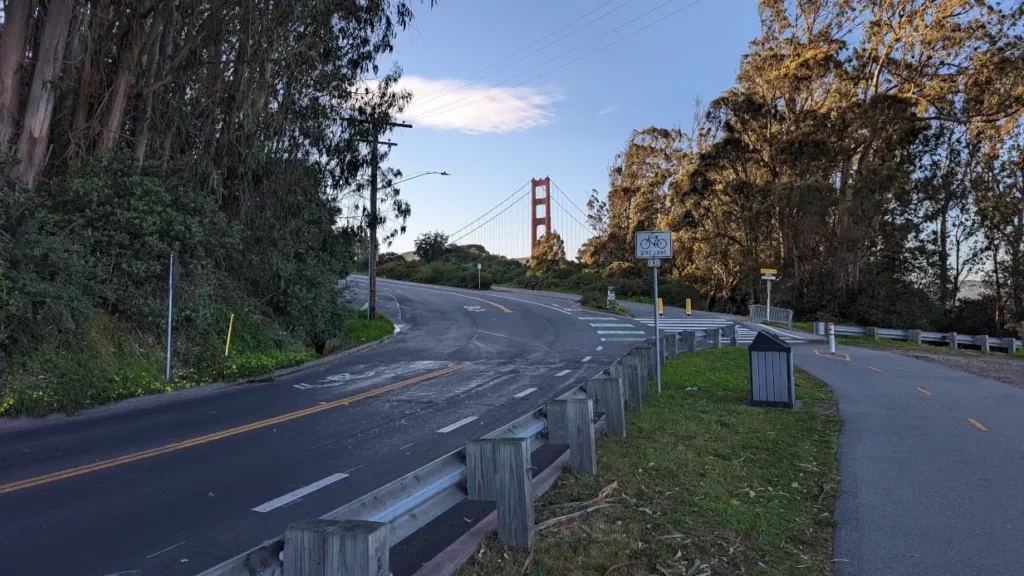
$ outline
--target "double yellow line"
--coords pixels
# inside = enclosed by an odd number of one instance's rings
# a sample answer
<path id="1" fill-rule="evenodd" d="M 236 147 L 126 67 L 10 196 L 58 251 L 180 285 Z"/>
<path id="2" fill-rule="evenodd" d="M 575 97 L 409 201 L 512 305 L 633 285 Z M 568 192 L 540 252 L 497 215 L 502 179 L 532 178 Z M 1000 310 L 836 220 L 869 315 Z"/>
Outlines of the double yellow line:
<path id="1" fill-rule="evenodd" d="M 11 483 L 0 485 L 0 494 L 11 492 L 81 475 L 137 461 L 240 434 L 246 432 L 278 424 L 334 408 L 400 388 L 449 374 L 465 367 L 467 364 L 461 364 L 344 398 L 312 407 L 184 441 L 171 444 L 90 464 L 64 470 Z"/>

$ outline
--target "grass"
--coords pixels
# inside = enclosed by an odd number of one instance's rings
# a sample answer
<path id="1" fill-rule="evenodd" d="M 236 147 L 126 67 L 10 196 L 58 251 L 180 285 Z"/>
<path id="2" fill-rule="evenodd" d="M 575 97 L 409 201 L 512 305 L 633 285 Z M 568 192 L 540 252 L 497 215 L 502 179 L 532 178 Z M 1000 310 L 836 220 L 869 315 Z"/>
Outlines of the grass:
<path id="1" fill-rule="evenodd" d="M 53 347 L 40 347 L 29 361 L 10 370 L 0 386 L 0 417 L 19 416 L 42 416 L 53 413 L 70 413 L 129 398 L 180 390 L 214 382 L 239 380 L 261 376 L 278 369 L 296 366 L 318 357 L 314 350 L 280 334 L 273 334 L 274 326 L 244 314 L 236 316 L 230 357 L 222 357 L 223 343 L 217 337 L 212 345 L 218 347 L 213 359 L 188 365 L 179 358 L 172 358 L 173 376 L 171 382 L 164 379 L 164 342 L 135 342 L 107 314 L 97 313 L 90 320 L 83 340 L 75 350 L 60 350 Z M 365 313 L 353 312 L 342 336 L 325 347 L 325 353 L 356 346 L 379 339 L 393 332 L 394 326 L 390 319 L 382 315 L 372 322 L 365 320 Z"/>
<path id="2" fill-rule="evenodd" d="M 536 523 L 589 508 L 603 488 L 615 486 L 603 501 L 609 507 L 558 523 L 539 532 L 533 555 L 508 551 L 491 538 L 459 573 L 463 576 L 547 576 L 653 574 L 667 575 L 750 574 L 783 576 L 832 574 L 831 562 L 834 500 L 838 486 L 837 447 L 840 424 L 831 392 L 823 383 L 800 371 L 797 375 L 797 394 L 803 406 L 798 410 L 752 408 L 741 405 L 748 392 L 748 352 L 743 349 L 728 348 L 679 357 L 664 367 L 664 394 L 648 396 L 641 411 L 627 414 L 627 438 L 603 438 L 598 441 L 596 478 L 565 472 L 536 505 Z"/>
<path id="3" fill-rule="evenodd" d="M 1024 350 L 1018 350 L 1017 355 L 1011 356 L 1000 349 L 994 349 L 987 355 L 979 351 L 963 349 L 954 349 L 944 345 L 918 344 L 904 341 L 884 339 L 877 340 L 865 337 L 849 336 L 837 336 L 836 340 L 838 344 L 874 349 L 889 350 L 894 349 L 898 350 L 915 351 L 944 355 L 983 358 L 994 355 L 1006 358 L 1024 360 Z"/>

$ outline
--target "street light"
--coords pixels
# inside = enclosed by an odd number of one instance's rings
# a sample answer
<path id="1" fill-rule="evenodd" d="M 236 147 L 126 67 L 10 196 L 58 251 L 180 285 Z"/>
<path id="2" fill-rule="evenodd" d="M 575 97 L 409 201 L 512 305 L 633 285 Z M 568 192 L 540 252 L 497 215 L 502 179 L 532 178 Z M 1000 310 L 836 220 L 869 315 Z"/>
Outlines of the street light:
<path id="1" fill-rule="evenodd" d="M 449 176 L 450 174 L 445 171 L 438 172 L 436 171 L 426 171 L 393 183 L 391 185 L 396 185 L 422 176 L 431 175 Z"/>
<path id="2" fill-rule="evenodd" d="M 368 290 L 367 319 L 372 321 L 375 317 L 376 301 L 376 260 L 377 256 L 376 243 L 376 229 L 375 222 L 371 218 L 370 227 L 370 248 L 368 258 Z M 396 185 L 422 176 L 431 175 L 450 176 L 446 171 L 426 171 L 391 184 Z M 375 206 L 371 206 L 371 214 L 375 215 L 376 211 Z M 376 199 L 374 193 L 372 201 L 375 205 Z M 372 178 L 376 179 L 376 173 Z"/>

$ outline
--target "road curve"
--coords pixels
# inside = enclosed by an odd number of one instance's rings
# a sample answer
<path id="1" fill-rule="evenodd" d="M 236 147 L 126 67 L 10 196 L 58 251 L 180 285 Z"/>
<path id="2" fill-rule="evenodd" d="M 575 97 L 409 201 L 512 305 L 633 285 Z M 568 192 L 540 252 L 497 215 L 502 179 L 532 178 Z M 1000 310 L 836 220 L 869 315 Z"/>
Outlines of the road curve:
<path id="1" fill-rule="evenodd" d="M 185 398 L 171 396 L 143 407 L 107 410 L 19 427 L 0 427 L 0 549 L 5 575 L 71 574 L 104 576 L 117 573 L 175 575 L 193 575 L 281 533 L 288 523 L 317 517 L 529 412 L 610 364 L 650 329 L 591 326 L 624 323 L 616 317 L 582 310 L 564 299 L 516 293 L 479 292 L 381 280 L 379 308 L 399 323 L 402 332 L 390 342 L 364 353 L 335 360 L 267 383 L 232 387 Z M 364 280 L 352 278 L 358 301 Z"/>

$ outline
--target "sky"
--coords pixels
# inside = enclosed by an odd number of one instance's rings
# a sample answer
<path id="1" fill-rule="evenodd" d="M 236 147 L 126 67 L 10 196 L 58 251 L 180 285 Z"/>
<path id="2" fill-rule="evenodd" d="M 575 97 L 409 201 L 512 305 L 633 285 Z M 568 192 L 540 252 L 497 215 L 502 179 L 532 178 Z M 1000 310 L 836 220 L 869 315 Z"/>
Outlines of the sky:
<path id="1" fill-rule="evenodd" d="M 710 101 L 733 85 L 741 57 L 760 30 L 755 0 L 442 0 L 431 10 L 427 1 L 415 4 L 416 17 L 412 26 L 400 34 L 393 54 L 381 62 L 384 69 L 396 63 L 403 69 L 402 87 L 412 90 L 415 100 L 399 117 L 415 127 L 397 130 L 388 137 L 399 145 L 392 149 L 387 165 L 401 169 L 407 178 L 424 171 L 447 171 L 451 176 L 427 175 L 400 185 L 401 195 L 413 207 L 406 233 L 383 251 L 409 252 L 417 235 L 437 230 L 451 233 L 475 220 L 532 179 L 548 177 L 578 205 L 584 207 L 591 188 L 606 194 L 609 166 L 633 130 L 649 126 L 691 128 L 695 99 Z M 515 243 L 529 244 L 528 207 L 521 212 L 521 229 Z M 582 239 L 577 236 L 567 250 L 571 258 Z M 528 252 L 513 245 L 503 250 Z"/>

